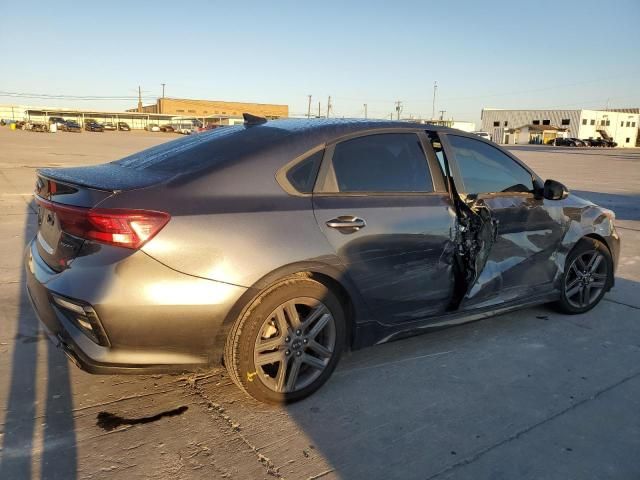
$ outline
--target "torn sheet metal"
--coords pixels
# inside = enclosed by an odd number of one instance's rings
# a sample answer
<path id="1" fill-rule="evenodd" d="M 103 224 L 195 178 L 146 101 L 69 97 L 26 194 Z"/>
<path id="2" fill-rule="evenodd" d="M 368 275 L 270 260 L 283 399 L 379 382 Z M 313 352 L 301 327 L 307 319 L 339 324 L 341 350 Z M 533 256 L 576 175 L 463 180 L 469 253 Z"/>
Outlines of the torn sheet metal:
<path id="1" fill-rule="evenodd" d="M 448 309 L 449 311 L 458 309 L 462 300 L 475 283 L 483 270 L 497 236 L 498 224 L 487 205 L 481 200 L 472 200 L 465 202 L 459 197 L 453 201 L 456 203 L 457 219 L 455 231 L 455 243 L 456 247 L 454 255 L 455 288 Z"/>

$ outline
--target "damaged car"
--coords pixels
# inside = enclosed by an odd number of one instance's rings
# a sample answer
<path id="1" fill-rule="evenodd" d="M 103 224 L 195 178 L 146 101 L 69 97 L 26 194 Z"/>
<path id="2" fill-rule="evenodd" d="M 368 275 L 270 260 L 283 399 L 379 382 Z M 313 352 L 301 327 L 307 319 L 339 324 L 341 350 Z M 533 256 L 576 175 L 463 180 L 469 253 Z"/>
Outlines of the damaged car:
<path id="1" fill-rule="evenodd" d="M 580 314 L 594 307 L 612 286 L 620 247 L 613 212 L 574 195 L 559 181 L 542 179 L 510 152 L 476 135 L 437 126 L 386 121 L 265 119 L 245 114 L 245 124 L 209 131 L 163 144 L 110 163 L 93 166 L 38 170 L 36 182 L 38 233 L 25 250 L 27 288 L 34 307 L 51 338 L 80 368 L 92 373 L 146 373 L 198 371 L 224 364 L 234 382 L 246 393 L 263 402 L 290 402 L 306 397 L 326 382 L 345 349 L 356 349 L 537 304 L 553 303 L 565 313 Z"/>

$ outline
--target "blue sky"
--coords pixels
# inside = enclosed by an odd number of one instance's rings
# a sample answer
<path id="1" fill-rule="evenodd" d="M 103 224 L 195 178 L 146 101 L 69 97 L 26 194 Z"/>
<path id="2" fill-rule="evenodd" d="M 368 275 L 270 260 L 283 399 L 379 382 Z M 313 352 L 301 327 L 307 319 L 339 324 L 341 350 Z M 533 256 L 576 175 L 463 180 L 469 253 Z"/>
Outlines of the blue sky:
<path id="1" fill-rule="evenodd" d="M 0 102 L 119 110 L 136 106 L 137 85 L 141 85 L 148 104 L 161 93 L 161 83 L 166 83 L 166 96 L 288 104 L 293 115 L 306 113 L 308 93 L 313 95 L 313 108 L 326 108 L 327 96 L 332 95 L 335 116 L 362 117 L 365 102 L 370 116 L 387 117 L 394 109 L 394 100 L 403 101 L 403 115 L 431 117 L 433 82 L 438 81 L 437 110 L 446 109 L 445 116 L 478 121 L 481 108 L 603 108 L 608 105 L 640 107 L 640 1 L 473 1 L 315 1 L 227 1 L 222 2 L 149 1 L 66 2 L 58 0 L 42 2 L 1 2 L 0 7 L 0 92 L 126 98 L 85 100 L 0 97 Z"/>

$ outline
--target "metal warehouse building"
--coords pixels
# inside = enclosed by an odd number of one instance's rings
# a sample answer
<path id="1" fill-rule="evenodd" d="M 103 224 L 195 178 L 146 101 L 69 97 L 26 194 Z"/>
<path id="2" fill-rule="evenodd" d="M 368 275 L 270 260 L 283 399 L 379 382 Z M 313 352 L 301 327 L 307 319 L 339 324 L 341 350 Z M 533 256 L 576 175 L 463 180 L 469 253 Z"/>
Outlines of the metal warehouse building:
<path id="1" fill-rule="evenodd" d="M 621 147 L 635 147 L 638 139 L 638 130 L 640 126 L 640 109 L 598 110 L 518 110 L 482 109 L 482 130 L 491 134 L 494 142 L 501 144 L 513 144 L 534 143 L 545 144 L 557 137 L 564 137 L 584 139 L 610 137 Z"/>

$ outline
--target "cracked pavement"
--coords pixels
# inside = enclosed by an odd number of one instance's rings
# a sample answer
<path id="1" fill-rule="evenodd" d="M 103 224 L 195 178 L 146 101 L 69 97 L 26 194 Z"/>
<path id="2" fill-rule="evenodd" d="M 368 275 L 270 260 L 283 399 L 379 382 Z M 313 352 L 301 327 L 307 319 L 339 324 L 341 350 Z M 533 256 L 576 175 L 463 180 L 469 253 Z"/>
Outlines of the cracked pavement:
<path id="1" fill-rule="evenodd" d="M 408 479 L 600 479 L 640 478 L 640 306 L 640 151 L 516 146 L 513 151 L 543 177 L 563 181 L 574 191 L 616 211 L 623 249 L 615 288 L 596 309 L 582 316 L 564 316 L 544 305 L 347 354 L 329 382 L 310 399 L 285 407 L 264 406 L 246 397 L 231 382 L 222 368 L 202 375 L 92 376 L 77 369 L 43 337 L 23 289 L 21 253 L 26 240 L 34 234 L 35 217 L 29 206 L 35 167 L 100 163 L 170 139 L 174 135 L 128 132 L 38 134 L 0 128 L 0 401 L 0 478 L 86 479 L 201 478 L 269 479 L 397 478 Z"/>

